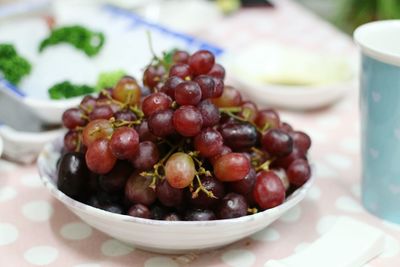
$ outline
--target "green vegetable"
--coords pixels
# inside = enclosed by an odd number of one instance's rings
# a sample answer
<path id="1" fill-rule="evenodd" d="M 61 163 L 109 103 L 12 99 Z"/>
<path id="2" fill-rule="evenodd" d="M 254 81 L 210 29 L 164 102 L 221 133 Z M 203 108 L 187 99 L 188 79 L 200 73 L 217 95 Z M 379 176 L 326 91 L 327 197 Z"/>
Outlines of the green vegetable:
<path id="1" fill-rule="evenodd" d="M 6 80 L 15 85 L 18 85 L 22 78 L 27 75 L 31 72 L 31 65 L 28 60 L 18 55 L 17 51 L 12 44 L 0 44 L 0 74 L 2 74 Z"/>
<path id="2" fill-rule="evenodd" d="M 95 92 L 95 88 L 92 87 L 87 85 L 75 85 L 69 82 L 69 81 L 66 81 L 59 83 L 52 86 L 48 91 L 50 98 L 53 99 L 59 100 L 60 99 L 66 99 L 74 97 L 92 93 Z"/>
<path id="3" fill-rule="evenodd" d="M 73 26 L 67 26 L 55 29 L 53 29 L 49 37 L 45 39 L 40 43 L 39 50 L 41 52 L 46 48 L 50 46 L 56 45 L 60 43 L 68 43 L 80 50 L 82 50 L 87 56 L 91 57 L 97 55 L 103 46 L 105 41 L 105 37 L 103 33 L 99 32 L 94 32 L 82 26 L 77 25 Z"/>
<path id="4" fill-rule="evenodd" d="M 100 73 L 98 77 L 96 87 L 96 91 L 100 91 L 106 88 L 113 87 L 114 87 L 117 83 L 126 73 L 125 71 L 121 70 L 115 70 L 117 71 L 112 71 Z"/>

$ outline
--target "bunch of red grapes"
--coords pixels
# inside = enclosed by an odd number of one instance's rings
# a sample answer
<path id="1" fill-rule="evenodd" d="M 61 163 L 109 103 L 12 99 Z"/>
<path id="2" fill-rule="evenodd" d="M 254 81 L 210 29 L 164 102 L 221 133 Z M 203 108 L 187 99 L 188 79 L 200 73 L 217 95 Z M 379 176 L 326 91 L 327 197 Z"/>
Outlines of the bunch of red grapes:
<path id="1" fill-rule="evenodd" d="M 187 220 L 192 221 L 236 218 L 274 207 L 284 202 L 286 196 L 302 185 L 310 178 L 311 172 L 306 156 L 311 144 L 309 136 L 302 132 L 293 130 L 289 124 L 281 121 L 279 115 L 272 109 L 259 110 L 253 101 L 244 101 L 239 91 L 232 87 L 224 85 L 225 69 L 215 62 L 214 54 L 205 50 L 200 50 L 191 55 L 183 51 L 175 51 L 169 63 L 156 57 L 144 72 L 142 87 L 133 77 L 124 76 L 114 88 L 104 89 L 98 97 L 86 96 L 78 108 L 67 109 L 63 116 L 63 123 L 69 130 L 64 139 L 64 152 L 58 163 L 58 188 L 69 196 L 92 206 L 116 213 L 161 220 Z"/>

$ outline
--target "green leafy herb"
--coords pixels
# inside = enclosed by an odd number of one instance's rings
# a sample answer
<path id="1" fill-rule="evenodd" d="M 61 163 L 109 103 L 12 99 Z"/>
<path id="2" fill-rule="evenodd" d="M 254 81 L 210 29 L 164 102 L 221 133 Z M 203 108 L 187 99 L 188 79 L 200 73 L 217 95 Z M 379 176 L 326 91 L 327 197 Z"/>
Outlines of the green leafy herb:
<path id="1" fill-rule="evenodd" d="M 20 56 L 12 44 L 0 44 L 0 74 L 7 80 L 14 85 L 18 85 L 22 78 L 27 75 L 31 72 L 31 65 L 28 60 Z"/>
<path id="2" fill-rule="evenodd" d="M 98 77 L 96 87 L 96 91 L 100 91 L 106 88 L 113 87 L 114 87 L 117 83 L 126 73 L 125 71 L 121 70 L 115 70 L 117 71 L 112 71 L 100 73 Z"/>
<path id="3" fill-rule="evenodd" d="M 68 43 L 80 50 L 90 57 L 97 55 L 103 46 L 105 41 L 105 37 L 103 33 L 99 32 L 94 32 L 82 26 L 76 25 L 72 26 L 67 26 L 55 29 L 51 33 L 49 37 L 45 39 L 40 43 L 39 50 L 41 52 L 46 48 L 50 46 L 56 45 L 60 43 Z"/>
<path id="4" fill-rule="evenodd" d="M 66 81 L 59 83 L 52 86 L 48 91 L 50 98 L 53 99 L 59 100 L 60 99 L 66 99 L 78 96 L 89 94 L 95 92 L 95 88 L 92 87 L 87 85 L 75 85 L 69 82 L 69 81 Z"/>

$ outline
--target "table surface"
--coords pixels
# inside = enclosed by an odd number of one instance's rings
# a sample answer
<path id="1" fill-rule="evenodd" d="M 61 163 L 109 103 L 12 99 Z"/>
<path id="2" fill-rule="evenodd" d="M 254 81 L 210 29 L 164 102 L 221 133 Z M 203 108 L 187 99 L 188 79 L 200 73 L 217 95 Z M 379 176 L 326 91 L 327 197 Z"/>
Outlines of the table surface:
<path id="1" fill-rule="evenodd" d="M 369 267 L 381 267 L 398 266 L 400 259 L 400 226 L 385 222 L 367 213 L 360 204 L 359 121 L 357 94 L 357 88 L 349 88 L 349 93 L 344 99 L 331 107 L 310 112 L 282 112 L 281 118 L 311 135 L 313 142 L 311 153 L 315 166 L 316 182 L 304 201 L 266 229 L 227 247 L 207 253 L 176 256 L 157 255 L 130 248 L 86 225 L 49 194 L 41 183 L 35 166 L 18 166 L 4 160 L 0 160 L 0 266 L 34 266 L 38 265 L 59 266 L 144 266 L 148 267 L 165 266 L 226 266 L 239 267 L 263 266 L 266 261 L 285 257 L 304 248 L 327 230 L 339 216 L 351 217 L 382 229 L 387 234 L 384 254 L 369 263 Z M 356 51 L 350 39 L 316 16 L 287 0 L 280 0 L 277 9 L 247 9 L 227 18 L 207 29 L 195 34 L 233 51 L 237 51 L 255 40 L 273 40 L 299 45 L 309 49 L 343 54 L 353 56 Z"/>

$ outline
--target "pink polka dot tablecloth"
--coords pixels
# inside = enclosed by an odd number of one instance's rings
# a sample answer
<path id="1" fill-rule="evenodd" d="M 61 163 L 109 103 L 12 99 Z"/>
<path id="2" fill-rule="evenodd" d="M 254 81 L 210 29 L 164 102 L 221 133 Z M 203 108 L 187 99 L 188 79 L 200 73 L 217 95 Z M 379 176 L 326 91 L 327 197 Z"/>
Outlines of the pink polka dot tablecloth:
<path id="1" fill-rule="evenodd" d="M 149 253 L 128 246 L 101 233 L 82 222 L 59 202 L 50 195 L 41 183 L 35 166 L 18 166 L 4 160 L 0 160 L 0 266 L 73 266 L 77 267 L 114 266 L 143 266 L 148 267 L 207 266 L 244 267 L 263 266 L 268 260 L 286 257 L 306 247 L 331 227 L 340 216 L 351 217 L 382 229 L 386 235 L 385 250 L 379 257 L 368 263 L 368 267 L 391 267 L 400 266 L 400 226 L 383 221 L 367 213 L 360 204 L 360 189 L 359 118 L 356 88 L 348 88 L 349 92 L 345 98 L 329 108 L 308 112 L 282 112 L 281 118 L 311 135 L 313 142 L 311 157 L 314 163 L 316 182 L 303 202 L 291 210 L 280 219 L 264 230 L 224 248 L 204 253 L 172 256 Z M 280 0 L 276 9 L 248 9 L 224 19 L 219 23 L 195 34 L 220 45 L 232 51 L 236 51 L 256 40 L 271 40 L 297 44 L 309 49 L 323 51 L 336 52 L 354 57 L 355 50 L 351 40 L 317 17 L 289 1 Z"/>

